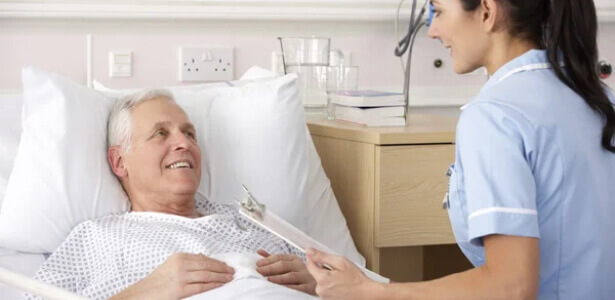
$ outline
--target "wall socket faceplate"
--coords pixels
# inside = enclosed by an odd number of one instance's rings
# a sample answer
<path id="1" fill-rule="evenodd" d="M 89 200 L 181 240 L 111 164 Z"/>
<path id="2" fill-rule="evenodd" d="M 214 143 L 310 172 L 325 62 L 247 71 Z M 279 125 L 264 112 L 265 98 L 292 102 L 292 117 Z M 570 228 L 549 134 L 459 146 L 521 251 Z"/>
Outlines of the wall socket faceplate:
<path id="1" fill-rule="evenodd" d="M 234 49 L 230 47 L 179 47 L 179 81 L 185 82 L 204 81 L 229 81 L 234 79 Z"/>

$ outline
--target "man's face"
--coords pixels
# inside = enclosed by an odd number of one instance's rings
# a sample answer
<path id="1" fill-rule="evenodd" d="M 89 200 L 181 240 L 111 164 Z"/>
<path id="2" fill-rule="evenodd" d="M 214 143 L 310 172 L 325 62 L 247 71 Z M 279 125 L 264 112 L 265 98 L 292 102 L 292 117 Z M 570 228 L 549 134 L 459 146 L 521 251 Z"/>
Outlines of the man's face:
<path id="1" fill-rule="evenodd" d="M 138 104 L 132 112 L 132 138 L 130 151 L 124 154 L 123 162 L 127 172 L 126 184 L 130 185 L 127 189 L 136 193 L 166 195 L 179 195 L 194 194 L 199 186 L 201 174 L 201 157 L 194 127 L 183 110 L 176 103 L 164 98 L 156 98 Z"/>

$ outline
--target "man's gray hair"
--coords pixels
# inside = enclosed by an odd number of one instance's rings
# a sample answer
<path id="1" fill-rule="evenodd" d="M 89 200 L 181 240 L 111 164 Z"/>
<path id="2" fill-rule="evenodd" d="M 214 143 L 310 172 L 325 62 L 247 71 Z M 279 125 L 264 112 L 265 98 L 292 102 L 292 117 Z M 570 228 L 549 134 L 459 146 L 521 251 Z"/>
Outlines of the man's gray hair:
<path id="1" fill-rule="evenodd" d="M 129 95 L 117 100 L 110 115 L 108 123 L 108 134 L 107 141 L 108 147 L 120 145 L 125 152 L 130 151 L 132 134 L 132 121 L 131 114 L 137 104 L 150 100 L 161 98 L 165 98 L 171 101 L 175 102 L 175 99 L 169 91 L 162 89 L 154 89 L 150 90 L 145 90 Z"/>

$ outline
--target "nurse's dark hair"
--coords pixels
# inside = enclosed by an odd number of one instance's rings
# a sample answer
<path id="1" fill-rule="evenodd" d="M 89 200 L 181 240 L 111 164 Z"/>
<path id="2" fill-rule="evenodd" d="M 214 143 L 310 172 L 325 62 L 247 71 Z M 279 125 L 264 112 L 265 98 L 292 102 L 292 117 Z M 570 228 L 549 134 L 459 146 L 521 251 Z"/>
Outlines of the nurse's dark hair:
<path id="1" fill-rule="evenodd" d="M 547 51 L 548 58 L 556 74 L 560 80 L 582 97 L 591 108 L 603 116 L 605 121 L 602 134 L 601 143 L 606 150 L 615 153 L 615 109 L 606 93 L 607 86 L 600 80 L 598 67 L 597 24 L 596 8 L 593 0 L 494 0 L 502 5 L 508 30 L 512 35 L 529 40 Z M 480 5 L 482 0 L 461 0 L 464 10 L 473 11 Z M 560 64 L 560 60 L 565 64 L 564 69 Z"/>

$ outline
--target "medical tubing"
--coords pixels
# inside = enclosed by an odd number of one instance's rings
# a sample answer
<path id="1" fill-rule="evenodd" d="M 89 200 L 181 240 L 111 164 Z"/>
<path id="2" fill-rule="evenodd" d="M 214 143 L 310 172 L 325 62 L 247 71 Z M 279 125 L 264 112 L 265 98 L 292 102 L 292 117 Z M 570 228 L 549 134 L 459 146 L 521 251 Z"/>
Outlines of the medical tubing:
<path id="1" fill-rule="evenodd" d="M 415 21 L 415 13 L 417 2 L 416 0 L 413 0 L 412 7 L 410 23 L 410 28 L 409 33 L 412 33 L 414 30 L 413 26 Z"/>
<path id="2" fill-rule="evenodd" d="M 400 42 L 399 33 L 399 16 L 401 8 L 403 4 L 406 0 L 401 0 L 398 5 L 396 12 L 395 25 L 395 43 L 397 43 L 396 49 L 397 49 L 403 44 Z M 405 63 L 402 56 L 395 55 L 399 57 L 400 61 L 400 65 L 402 69 L 402 74 L 405 74 Z M 407 35 L 404 37 L 404 41 L 406 39 Z"/>
<path id="3" fill-rule="evenodd" d="M 411 17 L 408 27 L 408 31 L 407 33 L 402 40 L 398 42 L 398 46 L 395 49 L 395 55 L 399 57 L 400 57 L 405 54 L 407 50 L 409 45 L 409 41 L 412 34 L 414 30 L 415 20 L 415 18 L 416 0 L 413 0 L 412 8 Z M 402 49 L 398 49 L 401 45 Z"/>
<path id="4" fill-rule="evenodd" d="M 427 22 L 420 22 L 417 27 L 413 34 L 409 44 L 410 44 L 408 52 L 407 64 L 406 66 L 404 82 L 404 99 L 406 107 L 406 123 L 408 122 L 409 108 L 409 95 L 410 73 L 410 69 L 412 57 L 412 52 L 415 39 L 419 31 L 422 26 L 427 25 Z"/>
<path id="5" fill-rule="evenodd" d="M 419 14 L 417 19 L 412 23 L 406 36 L 400 41 L 399 45 L 395 50 L 395 54 L 396 56 L 400 56 L 404 55 L 407 50 L 410 43 L 409 41 L 411 36 L 415 33 L 420 23 L 425 12 L 425 8 L 422 8 L 422 9 Z M 399 50 L 399 46 L 402 46 L 402 42 L 403 44 L 403 49 Z"/>

